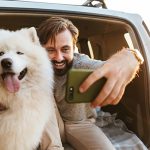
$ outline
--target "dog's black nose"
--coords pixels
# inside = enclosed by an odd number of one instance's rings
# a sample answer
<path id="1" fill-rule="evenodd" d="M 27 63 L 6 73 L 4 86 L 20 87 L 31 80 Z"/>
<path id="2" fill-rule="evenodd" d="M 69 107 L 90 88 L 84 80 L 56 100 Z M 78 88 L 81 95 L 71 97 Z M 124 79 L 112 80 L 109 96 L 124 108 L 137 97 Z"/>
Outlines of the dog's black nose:
<path id="1" fill-rule="evenodd" d="M 2 64 L 3 69 L 11 69 L 12 64 L 12 60 L 10 58 L 6 58 L 1 61 L 1 66 Z"/>

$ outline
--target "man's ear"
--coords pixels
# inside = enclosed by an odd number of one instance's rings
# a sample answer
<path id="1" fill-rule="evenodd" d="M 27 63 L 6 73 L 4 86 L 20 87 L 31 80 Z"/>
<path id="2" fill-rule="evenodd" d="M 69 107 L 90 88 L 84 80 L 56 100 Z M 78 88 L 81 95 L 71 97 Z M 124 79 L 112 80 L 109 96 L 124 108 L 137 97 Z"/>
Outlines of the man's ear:
<path id="1" fill-rule="evenodd" d="M 37 35 L 37 33 L 35 27 L 30 27 L 29 29 L 28 27 L 28 32 L 30 37 L 32 41 L 33 42 L 37 44 L 40 44 L 39 39 Z"/>

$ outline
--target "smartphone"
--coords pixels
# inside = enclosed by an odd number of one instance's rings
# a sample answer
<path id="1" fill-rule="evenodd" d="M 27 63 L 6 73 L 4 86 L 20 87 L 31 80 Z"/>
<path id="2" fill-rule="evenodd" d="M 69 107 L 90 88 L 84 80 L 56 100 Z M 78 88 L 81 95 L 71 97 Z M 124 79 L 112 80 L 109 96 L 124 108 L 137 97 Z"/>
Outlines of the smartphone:
<path id="1" fill-rule="evenodd" d="M 91 86 L 86 92 L 82 93 L 80 93 L 79 88 L 81 84 L 93 71 L 94 70 L 84 69 L 72 69 L 68 72 L 67 79 L 66 93 L 66 97 L 65 97 L 67 102 L 70 103 L 88 103 L 94 100 L 104 85 L 106 81 L 106 78 L 102 78 L 97 81 L 91 85 Z"/>

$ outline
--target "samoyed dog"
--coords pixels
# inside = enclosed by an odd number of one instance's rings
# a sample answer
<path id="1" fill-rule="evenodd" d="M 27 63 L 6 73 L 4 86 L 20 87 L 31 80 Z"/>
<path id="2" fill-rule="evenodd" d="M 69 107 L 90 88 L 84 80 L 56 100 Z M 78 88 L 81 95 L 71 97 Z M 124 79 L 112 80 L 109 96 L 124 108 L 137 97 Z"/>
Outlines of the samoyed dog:
<path id="1" fill-rule="evenodd" d="M 20 30 L 14 31 L 10 31 L 1 29 L 0 32 L 0 150 L 31 150 L 36 149 L 40 141 L 45 126 L 51 116 L 51 112 L 54 111 L 53 90 L 53 71 L 52 66 L 49 60 L 45 50 L 40 44 L 34 27 L 29 28 L 25 28 Z"/>

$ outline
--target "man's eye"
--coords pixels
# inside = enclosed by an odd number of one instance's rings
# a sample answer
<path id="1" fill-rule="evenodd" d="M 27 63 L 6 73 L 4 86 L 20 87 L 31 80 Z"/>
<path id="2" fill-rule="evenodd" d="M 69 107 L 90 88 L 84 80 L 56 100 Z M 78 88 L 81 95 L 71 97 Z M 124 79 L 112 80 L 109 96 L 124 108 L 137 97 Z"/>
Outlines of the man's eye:
<path id="1" fill-rule="evenodd" d="M 64 48 L 63 51 L 64 52 L 66 53 L 70 51 L 70 49 L 68 48 Z"/>
<path id="2" fill-rule="evenodd" d="M 52 53 L 56 50 L 51 49 L 47 49 L 48 54 L 49 53 Z"/>
<path id="3" fill-rule="evenodd" d="M 23 53 L 19 51 L 18 50 L 17 54 L 21 55 L 25 54 Z"/>
<path id="4" fill-rule="evenodd" d="M 4 52 L 0 52 L 0 56 L 4 55 Z"/>

